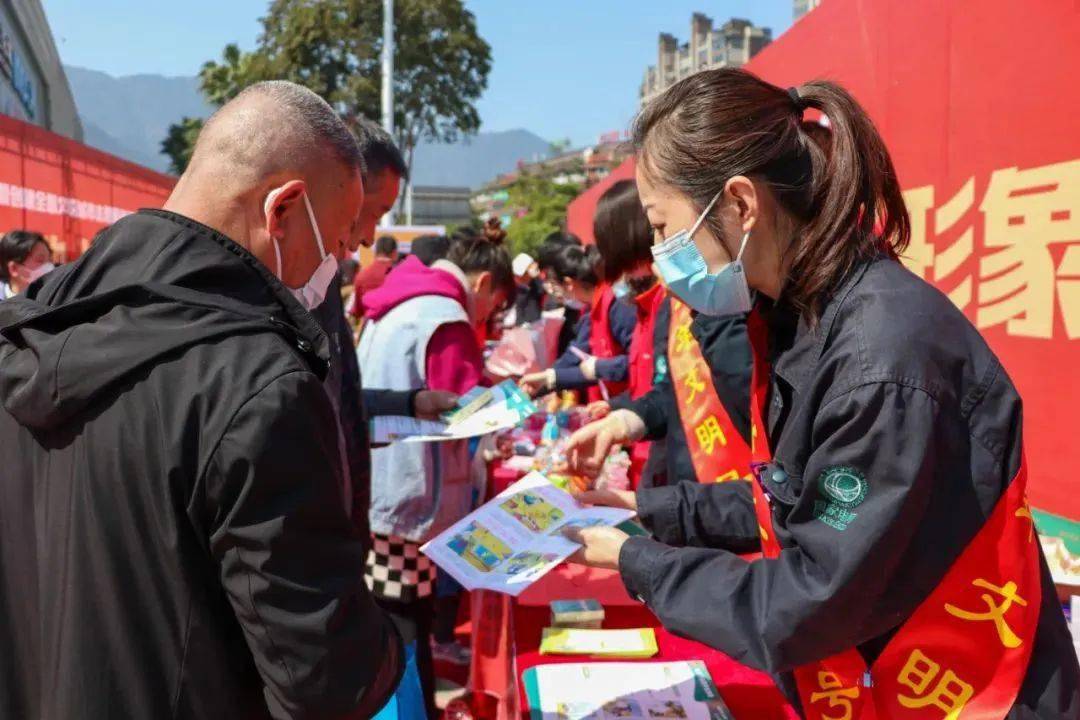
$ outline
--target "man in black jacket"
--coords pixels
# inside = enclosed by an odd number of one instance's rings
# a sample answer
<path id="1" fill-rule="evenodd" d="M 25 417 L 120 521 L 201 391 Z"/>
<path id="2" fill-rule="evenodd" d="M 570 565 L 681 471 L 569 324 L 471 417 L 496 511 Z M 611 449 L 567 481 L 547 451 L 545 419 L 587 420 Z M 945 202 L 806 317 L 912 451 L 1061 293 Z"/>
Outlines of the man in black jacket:
<path id="1" fill-rule="evenodd" d="M 189 167 L 162 211 L 144 209 L 101 232 L 85 256 L 31 286 L 26 296 L 0 304 L 0 669 L 0 718 L 365 718 L 380 709 L 400 678 L 403 652 L 397 635 L 362 583 L 363 543 L 348 514 L 333 409 L 321 384 L 330 357 L 327 339 L 305 307 L 315 305 L 356 220 L 362 199 L 361 160 L 354 140 L 329 106 L 300 86 L 274 81 L 253 86 L 219 111 L 203 129 Z"/>

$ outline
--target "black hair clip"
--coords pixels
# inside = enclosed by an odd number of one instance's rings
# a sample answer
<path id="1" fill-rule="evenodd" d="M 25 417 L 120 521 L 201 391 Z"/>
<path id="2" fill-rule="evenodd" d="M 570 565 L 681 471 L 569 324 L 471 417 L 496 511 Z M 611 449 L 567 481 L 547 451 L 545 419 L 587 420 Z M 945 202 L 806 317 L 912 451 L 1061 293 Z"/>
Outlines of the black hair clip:
<path id="1" fill-rule="evenodd" d="M 801 97 L 797 88 L 793 87 L 789 87 L 786 91 L 795 107 L 800 113 L 806 106 L 805 102 Z"/>

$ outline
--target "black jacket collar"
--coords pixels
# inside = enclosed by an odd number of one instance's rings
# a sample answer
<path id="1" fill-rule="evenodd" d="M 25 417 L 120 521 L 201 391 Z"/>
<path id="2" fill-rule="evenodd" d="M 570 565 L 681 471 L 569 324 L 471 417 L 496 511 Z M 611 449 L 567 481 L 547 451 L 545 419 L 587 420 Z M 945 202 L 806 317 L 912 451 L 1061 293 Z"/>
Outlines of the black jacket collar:
<path id="1" fill-rule="evenodd" d="M 859 283 L 870 266 L 882 258 L 875 257 L 858 263 L 844 278 L 830 295 L 816 324 L 811 325 L 804 313 L 800 313 L 782 298 L 766 310 L 769 322 L 771 359 L 774 373 L 797 391 L 803 386 L 821 358 L 826 341 L 831 333 L 840 309 L 851 292 Z"/>

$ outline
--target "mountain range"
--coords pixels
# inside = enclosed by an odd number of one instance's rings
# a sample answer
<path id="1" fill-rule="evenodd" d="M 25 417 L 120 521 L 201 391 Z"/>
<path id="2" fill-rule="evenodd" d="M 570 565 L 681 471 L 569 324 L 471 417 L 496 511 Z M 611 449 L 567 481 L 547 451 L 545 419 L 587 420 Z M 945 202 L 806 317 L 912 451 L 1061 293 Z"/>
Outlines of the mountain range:
<path id="1" fill-rule="evenodd" d="M 169 162 L 159 149 L 170 125 L 186 116 L 206 118 L 214 109 L 202 98 L 197 77 L 168 77 L 150 74 L 115 77 L 102 72 L 73 66 L 64 66 L 84 128 L 84 139 L 87 144 L 123 158 L 162 172 L 168 172 Z M 416 148 L 413 166 L 414 185 L 443 185 L 477 187 L 514 168 L 519 160 L 531 161 L 549 155 L 550 143 L 527 130 L 517 129 L 497 132 L 482 132 L 452 144 L 423 142 Z"/>

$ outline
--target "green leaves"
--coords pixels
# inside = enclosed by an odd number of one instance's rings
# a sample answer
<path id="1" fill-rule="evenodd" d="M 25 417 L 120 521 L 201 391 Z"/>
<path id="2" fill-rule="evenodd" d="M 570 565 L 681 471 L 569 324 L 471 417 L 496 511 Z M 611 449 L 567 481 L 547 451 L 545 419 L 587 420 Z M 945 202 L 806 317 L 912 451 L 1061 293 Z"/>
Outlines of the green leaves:
<path id="1" fill-rule="evenodd" d="M 171 158 L 170 171 L 178 175 L 182 173 L 189 161 L 199 132 L 203 125 L 203 120 L 196 118 L 184 117 L 180 123 L 170 126 L 167 137 L 161 142 L 161 151 Z"/>
<path id="2" fill-rule="evenodd" d="M 573 183 L 557 184 L 550 180 L 538 177 L 524 176 L 508 187 L 507 208 L 517 208 L 519 214 L 523 211 L 523 216 L 514 218 L 507 229 L 508 237 L 513 254 L 525 252 L 535 257 L 538 249 L 545 237 L 551 233 L 563 229 L 567 205 L 580 193 L 581 187 Z"/>
<path id="3" fill-rule="evenodd" d="M 382 31 L 382 0 L 272 0 L 262 21 L 263 29 L 254 52 L 244 52 L 235 45 L 225 46 L 220 61 L 207 61 L 200 72 L 203 93 L 214 106 L 222 105 L 252 83 L 269 79 L 286 79 L 307 86 L 333 105 L 348 123 L 359 117 L 381 118 L 380 106 Z M 474 104 L 484 92 L 491 67 L 490 47 L 478 34 L 474 15 L 464 8 L 463 0 L 395 0 L 395 137 L 410 164 L 414 147 L 422 139 L 451 143 L 480 129 L 480 118 Z M 194 140 L 186 120 L 172 127 L 162 146 L 178 173 L 185 169 L 191 150 L 184 139 Z"/>

